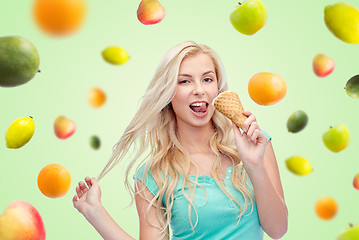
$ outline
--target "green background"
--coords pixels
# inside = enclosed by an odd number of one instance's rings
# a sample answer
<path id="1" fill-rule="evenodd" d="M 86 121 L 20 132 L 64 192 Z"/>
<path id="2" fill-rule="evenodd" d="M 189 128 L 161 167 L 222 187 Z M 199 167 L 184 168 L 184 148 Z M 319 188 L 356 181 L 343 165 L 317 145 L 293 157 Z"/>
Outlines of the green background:
<path id="1" fill-rule="evenodd" d="M 43 217 L 48 239 L 100 239 L 99 235 L 85 219 L 73 206 L 71 202 L 76 184 L 86 176 L 97 176 L 111 155 L 113 146 L 118 140 L 138 108 L 139 103 L 161 57 L 174 45 L 190 39 L 208 45 L 218 53 L 224 65 L 230 88 L 240 95 L 243 105 L 255 115 L 261 127 L 272 136 L 289 213 L 289 228 L 283 239 L 295 240 L 312 239 L 333 239 L 346 228 L 349 222 L 359 223 L 359 192 L 352 187 L 353 176 L 359 172 L 358 147 L 359 142 L 357 112 L 359 101 L 348 96 L 343 88 L 347 80 L 358 73 L 358 46 L 345 43 L 335 37 L 325 26 L 323 10 L 326 5 L 336 3 L 332 0 L 264 1 L 268 12 L 267 24 L 253 36 L 245 36 L 236 31 L 229 22 L 229 15 L 237 6 L 237 1 L 207 1 L 201 0 L 161 1 L 167 12 L 163 21 L 155 25 L 146 26 L 137 21 L 136 12 L 140 1 L 89 0 L 86 19 L 80 30 L 74 34 L 59 38 L 49 36 L 37 27 L 32 16 L 32 1 L 22 0 L 0 2 L 0 36 L 18 35 L 30 40 L 39 52 L 41 73 L 25 85 L 12 88 L 0 88 L 0 132 L 3 136 L 11 122 L 20 117 L 33 116 L 36 127 L 35 134 L 28 144 L 17 150 L 6 149 L 4 137 L 0 138 L 0 213 L 14 200 L 24 200 L 35 206 Z M 110 172 L 101 182 L 103 204 L 121 227 L 134 237 L 138 238 L 138 218 L 135 206 L 126 208 L 130 201 L 129 193 L 124 189 L 124 162 Z M 248 80 L 256 73 L 264 71 L 276 73 L 285 78 L 287 85 L 287 96 L 280 102 L 271 106 L 259 106 L 250 99 L 247 89 Z M 36 182 L 39 171 L 48 163 L 57 163 L 66 167 L 72 175 L 72 184 L 69 192 L 62 198 L 52 199 L 45 197 L 39 190 Z M 329 127 L 344 123 L 351 133 L 351 141 L 347 149 L 339 153 L 330 152 L 322 143 L 321 136 Z M 339 210 L 335 218 L 325 221 L 318 218 L 314 211 L 314 203 L 322 196 L 330 196 L 337 200 Z M 293 155 L 302 155 L 310 160 L 314 169 L 313 173 L 304 177 L 297 176 L 286 170 L 285 159 Z M 132 58 L 123 66 L 110 65 L 103 60 L 100 53 L 106 46 L 117 45 L 126 49 Z M 332 74 L 324 78 L 317 77 L 312 71 L 312 60 L 317 53 L 323 53 L 335 60 L 336 66 Z M 76 122 L 77 128 L 73 136 L 65 140 L 58 139 L 53 132 L 53 121 L 60 115 L 64 115 Z M 286 122 L 290 114 L 297 110 L 303 110 L 309 115 L 308 126 L 301 132 L 293 134 L 287 132 Z M 103 108 L 93 109 L 87 101 L 87 91 L 96 86 L 104 90 L 108 98 Z M 98 135 L 102 142 L 100 150 L 93 150 L 88 143 L 91 135 Z M 359 7 L 357 0 L 346 0 L 351 4 Z"/>

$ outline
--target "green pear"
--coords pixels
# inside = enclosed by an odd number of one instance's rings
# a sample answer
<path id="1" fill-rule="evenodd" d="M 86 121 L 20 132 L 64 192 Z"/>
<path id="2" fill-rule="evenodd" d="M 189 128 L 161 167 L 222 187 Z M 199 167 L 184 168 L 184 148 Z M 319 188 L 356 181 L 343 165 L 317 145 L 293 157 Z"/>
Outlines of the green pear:
<path id="1" fill-rule="evenodd" d="M 349 224 L 349 227 L 342 233 L 337 237 L 337 240 L 355 240 L 359 239 L 359 225 L 354 226 L 353 224 Z"/>
<path id="2" fill-rule="evenodd" d="M 262 28 L 265 25 L 267 17 L 267 12 L 265 6 L 261 0 L 247 0 L 244 2 L 239 4 L 235 10 L 231 13 L 230 17 L 230 21 L 234 28 L 239 32 L 246 35 L 252 35 Z"/>
<path id="3" fill-rule="evenodd" d="M 359 10 L 353 6 L 343 2 L 342 2 L 326 6 L 324 10 L 324 17 L 325 23 L 329 30 L 338 38 L 347 43 L 355 44 L 359 44 Z"/>
<path id="4" fill-rule="evenodd" d="M 15 36 L 10 36 L 6 37 L 0 37 L 0 86 L 5 87 L 13 87 L 24 84 L 31 80 L 39 70 L 39 56 L 37 51 L 33 44 L 27 40 L 21 37 Z"/>
<path id="5" fill-rule="evenodd" d="M 338 124 L 338 125 L 334 127 L 330 127 L 327 131 L 323 133 L 322 138 L 324 145 L 331 151 L 336 153 L 341 151 L 345 149 L 349 145 L 350 139 L 350 134 L 348 128 L 343 124 Z"/>

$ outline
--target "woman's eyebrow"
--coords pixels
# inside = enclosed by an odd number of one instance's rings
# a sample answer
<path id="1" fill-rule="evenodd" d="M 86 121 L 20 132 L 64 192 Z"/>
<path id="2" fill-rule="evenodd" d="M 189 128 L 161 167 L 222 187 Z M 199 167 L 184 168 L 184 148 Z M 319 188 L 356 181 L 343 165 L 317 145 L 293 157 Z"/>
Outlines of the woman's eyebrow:
<path id="1" fill-rule="evenodd" d="M 202 74 L 202 76 L 206 75 L 210 73 L 214 73 L 213 74 L 215 73 L 211 70 L 209 71 L 207 71 Z M 178 76 L 192 77 L 192 75 L 188 74 L 179 74 Z"/>

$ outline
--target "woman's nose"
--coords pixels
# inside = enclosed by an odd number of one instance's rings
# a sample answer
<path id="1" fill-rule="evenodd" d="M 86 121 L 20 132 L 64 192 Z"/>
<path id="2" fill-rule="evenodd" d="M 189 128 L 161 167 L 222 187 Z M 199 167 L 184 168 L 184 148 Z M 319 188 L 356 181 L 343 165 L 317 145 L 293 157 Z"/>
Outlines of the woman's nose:
<path id="1" fill-rule="evenodd" d="M 204 95 L 204 89 L 202 85 L 200 84 L 202 83 L 198 83 L 194 85 L 193 94 L 196 95 Z"/>

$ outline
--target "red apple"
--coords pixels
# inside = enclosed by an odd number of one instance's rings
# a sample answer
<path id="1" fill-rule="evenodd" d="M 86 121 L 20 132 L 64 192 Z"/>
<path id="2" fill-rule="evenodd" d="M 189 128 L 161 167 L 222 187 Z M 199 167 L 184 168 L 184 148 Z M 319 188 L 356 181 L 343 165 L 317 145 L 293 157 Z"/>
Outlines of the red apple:
<path id="1" fill-rule="evenodd" d="M 164 7 L 157 1 L 159 0 L 142 0 L 137 10 L 137 17 L 140 22 L 145 25 L 149 25 L 158 23 L 164 19 L 166 12 Z"/>
<path id="2" fill-rule="evenodd" d="M 66 139 L 73 135 L 76 129 L 76 125 L 74 121 L 64 116 L 61 116 L 57 117 L 54 123 L 54 130 L 57 137 L 61 139 Z"/>
<path id="3" fill-rule="evenodd" d="M 5 210 L 0 216 L 0 240 L 43 240 L 46 238 L 46 234 L 43 222 L 41 217 L 38 211 L 30 204 L 24 201 L 14 201 L 9 204 Z"/>
<path id="4" fill-rule="evenodd" d="M 355 189 L 359 190 L 359 173 L 355 175 L 353 181 L 353 185 Z"/>
<path id="5" fill-rule="evenodd" d="M 335 64 L 334 60 L 328 57 L 323 54 L 318 54 L 314 57 L 313 62 L 313 70 L 316 75 L 320 77 L 324 77 L 330 74 L 334 70 Z"/>

